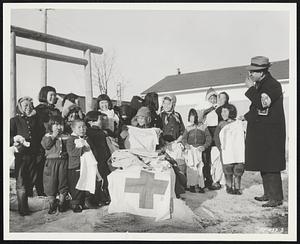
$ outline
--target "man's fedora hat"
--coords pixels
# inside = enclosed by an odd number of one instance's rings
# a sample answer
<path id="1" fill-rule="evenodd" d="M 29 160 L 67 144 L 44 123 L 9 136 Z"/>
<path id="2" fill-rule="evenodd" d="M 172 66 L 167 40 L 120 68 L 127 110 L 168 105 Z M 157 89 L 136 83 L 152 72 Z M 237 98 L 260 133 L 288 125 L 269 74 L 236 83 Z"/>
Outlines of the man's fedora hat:
<path id="1" fill-rule="evenodd" d="M 251 64 L 245 68 L 250 71 L 259 70 L 263 70 L 269 68 L 271 65 L 271 63 L 270 63 L 268 58 L 263 56 L 258 56 L 251 58 Z"/>

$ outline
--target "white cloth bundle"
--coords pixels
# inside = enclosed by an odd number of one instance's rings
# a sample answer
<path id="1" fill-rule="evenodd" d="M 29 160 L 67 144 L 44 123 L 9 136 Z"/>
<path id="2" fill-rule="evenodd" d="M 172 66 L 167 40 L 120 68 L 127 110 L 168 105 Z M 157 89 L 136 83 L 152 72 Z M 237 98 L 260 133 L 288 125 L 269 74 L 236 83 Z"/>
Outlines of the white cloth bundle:
<path id="1" fill-rule="evenodd" d="M 185 155 L 187 168 L 187 185 L 190 186 L 194 186 L 198 184 L 200 186 L 199 187 L 203 188 L 204 186 L 203 167 L 204 165 L 202 159 L 202 153 L 198 148 L 191 146 L 189 147 L 191 148 L 187 150 Z"/>
<path id="2" fill-rule="evenodd" d="M 212 178 L 214 183 L 219 182 L 221 183 L 219 184 L 225 184 L 225 179 L 223 171 L 222 162 L 221 163 L 220 153 L 217 147 L 215 146 L 213 146 L 211 150 L 211 163 L 212 161 L 211 168 L 211 172 Z"/>
<path id="3" fill-rule="evenodd" d="M 223 164 L 242 163 L 246 162 L 245 161 L 245 138 L 243 126 L 242 122 L 239 120 L 237 120 L 224 126 L 221 130 L 219 135 L 221 143 L 222 157 Z"/>
<path id="4" fill-rule="evenodd" d="M 146 165 L 135 155 L 133 154 L 128 150 L 124 149 L 122 150 L 118 150 L 113 153 L 111 159 L 112 157 L 112 166 L 120 168 L 126 169 L 133 166 L 137 166 L 142 167 Z"/>
<path id="5" fill-rule="evenodd" d="M 93 194 L 95 193 L 96 185 L 96 179 L 98 172 L 97 166 L 97 162 L 92 152 L 93 151 L 89 151 L 84 153 L 83 154 L 80 158 L 80 176 L 76 186 L 76 189 L 84 191 L 87 191 Z"/>
<path id="6" fill-rule="evenodd" d="M 157 129 L 153 128 L 139 128 L 131 126 L 128 126 L 128 135 L 125 140 L 125 147 L 128 149 L 146 149 L 147 151 L 154 152 L 156 148 L 156 147 L 159 143 L 157 132 L 156 133 Z"/>

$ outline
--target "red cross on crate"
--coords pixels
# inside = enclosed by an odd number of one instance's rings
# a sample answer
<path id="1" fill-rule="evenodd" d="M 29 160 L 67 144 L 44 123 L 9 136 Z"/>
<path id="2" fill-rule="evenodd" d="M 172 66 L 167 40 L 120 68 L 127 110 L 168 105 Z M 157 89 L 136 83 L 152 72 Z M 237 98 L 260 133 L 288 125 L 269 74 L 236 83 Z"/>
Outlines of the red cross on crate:
<path id="1" fill-rule="evenodd" d="M 162 180 L 158 180 L 154 179 L 154 173 L 142 170 L 141 169 L 140 178 L 127 178 L 125 184 L 125 188 L 124 192 L 133 193 L 139 193 L 139 208 L 149 209 L 153 209 L 153 200 L 154 202 L 153 195 L 155 194 L 159 194 L 164 195 L 166 190 L 169 183 L 168 181 Z"/>

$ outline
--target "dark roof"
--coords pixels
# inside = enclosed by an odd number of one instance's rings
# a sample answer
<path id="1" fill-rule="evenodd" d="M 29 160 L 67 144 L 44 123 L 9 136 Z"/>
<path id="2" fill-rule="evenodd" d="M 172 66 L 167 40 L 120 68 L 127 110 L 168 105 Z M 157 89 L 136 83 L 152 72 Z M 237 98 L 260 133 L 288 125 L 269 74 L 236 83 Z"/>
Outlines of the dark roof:
<path id="1" fill-rule="evenodd" d="M 244 82 L 247 73 L 245 67 L 247 66 L 236 66 L 238 67 L 233 67 L 211 70 L 168 76 L 158 82 L 143 92 L 141 93 L 144 94 L 151 92 L 162 92 L 177 91 L 189 89 L 209 87 L 224 85 L 239 84 Z M 273 62 L 269 70 L 275 79 L 289 79 L 289 59 L 281 61 Z"/>

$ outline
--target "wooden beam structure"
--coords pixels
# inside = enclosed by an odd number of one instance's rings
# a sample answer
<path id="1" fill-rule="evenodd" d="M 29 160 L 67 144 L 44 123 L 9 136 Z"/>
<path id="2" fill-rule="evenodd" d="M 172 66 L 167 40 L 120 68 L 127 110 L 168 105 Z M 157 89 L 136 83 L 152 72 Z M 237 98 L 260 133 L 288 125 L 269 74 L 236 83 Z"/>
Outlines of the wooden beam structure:
<path id="1" fill-rule="evenodd" d="M 89 111 L 93 110 L 93 95 L 92 84 L 92 80 L 91 61 L 91 53 L 89 49 L 84 52 L 84 56 L 87 61 L 88 59 L 88 64 L 86 65 L 84 69 L 85 71 L 85 92 L 86 96 L 85 103 L 85 109 L 86 113 Z"/>
<path id="2" fill-rule="evenodd" d="M 35 31 L 15 26 L 11 26 L 11 117 L 15 116 L 16 108 L 16 54 L 19 54 L 53 60 L 82 65 L 84 65 L 85 89 L 85 93 L 86 101 L 85 110 L 88 111 L 92 110 L 93 100 L 92 78 L 91 63 L 91 53 L 102 54 L 104 50 L 100 47 L 64 38 Z M 19 46 L 16 46 L 16 37 L 20 37 L 61 46 L 75 49 L 83 51 L 84 58 L 78 58 L 60 54 L 28 48 Z"/>
<path id="3" fill-rule="evenodd" d="M 13 26 L 11 26 L 11 32 L 15 32 L 16 36 L 29 39 L 52 44 L 66 47 L 80 50 L 85 51 L 89 49 L 91 53 L 102 54 L 104 50 L 100 47 L 80 42 L 60 37 L 31 30 L 19 27 Z"/>
<path id="4" fill-rule="evenodd" d="M 42 51 L 29 48 L 22 47 L 20 46 L 16 46 L 16 52 L 17 54 L 21 54 L 29 56 L 33 56 L 36 57 L 49 59 L 59 61 L 76 64 L 83 65 L 87 65 L 88 63 L 89 62 L 85 59 L 73 57 L 65 55 L 57 54 L 55 53 Z"/>
<path id="5" fill-rule="evenodd" d="M 16 38 L 15 33 L 12 32 L 11 35 L 11 52 L 10 77 L 11 81 L 10 88 L 10 106 L 11 104 L 10 112 L 10 116 L 13 117 L 15 116 L 16 112 L 16 94 L 17 96 L 16 87 L 16 49 L 15 51 L 16 43 Z"/>

